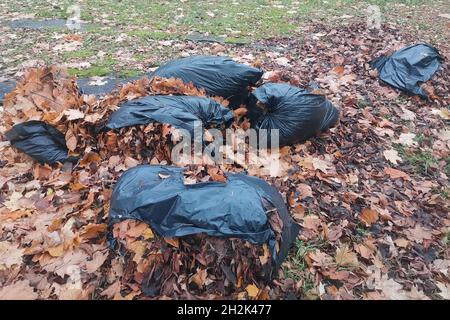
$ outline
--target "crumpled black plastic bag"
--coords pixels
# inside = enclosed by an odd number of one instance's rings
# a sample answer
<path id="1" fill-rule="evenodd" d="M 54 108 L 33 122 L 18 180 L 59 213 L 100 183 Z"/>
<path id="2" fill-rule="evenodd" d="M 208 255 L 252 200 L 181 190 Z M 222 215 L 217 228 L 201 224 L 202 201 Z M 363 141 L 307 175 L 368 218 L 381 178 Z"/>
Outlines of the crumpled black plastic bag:
<path id="1" fill-rule="evenodd" d="M 273 254 L 273 259 L 277 268 L 285 258 L 291 245 L 299 232 L 299 226 L 292 220 L 280 195 L 276 189 L 260 179 L 242 174 L 227 174 L 228 183 L 214 182 L 199 183 L 192 185 L 185 185 L 183 181 L 183 168 L 169 166 L 151 165 L 142 165 L 130 169 L 123 173 L 113 191 L 109 214 L 110 224 L 125 219 L 137 219 L 150 225 L 152 229 L 160 235 L 166 237 L 179 237 L 201 233 L 205 233 L 211 236 L 241 238 L 256 244 L 262 244 L 267 243 Z M 278 255 L 276 253 L 276 244 L 275 235 L 270 227 L 266 212 L 272 208 L 276 208 L 283 223 L 282 238 Z"/>
<path id="2" fill-rule="evenodd" d="M 247 101 L 248 93 L 248 86 L 253 86 L 263 76 L 263 71 L 259 69 L 235 62 L 230 57 L 212 56 L 194 56 L 171 61 L 155 70 L 150 76 L 158 76 L 164 78 L 177 78 L 181 79 L 186 83 L 192 82 L 196 87 L 205 89 L 207 94 L 226 98 L 230 103 L 230 107 L 234 108 Z"/>
<path id="3" fill-rule="evenodd" d="M 268 129 L 267 138 L 270 144 L 270 129 L 279 129 L 279 142 L 280 146 L 289 145 L 304 141 L 336 125 L 339 118 L 339 110 L 332 105 L 324 96 L 311 93 L 305 90 L 282 83 L 268 83 L 253 91 L 248 110 L 248 115 L 254 129 Z M 258 101 L 264 105 L 263 109 L 257 105 Z"/>
<path id="4" fill-rule="evenodd" d="M 189 96 L 159 96 L 149 96 L 129 101 L 124 104 L 116 111 L 111 115 L 106 125 L 106 129 L 116 129 L 131 126 L 145 124 L 155 121 L 166 124 L 174 125 L 177 128 L 187 129 L 192 135 L 196 122 L 201 123 L 205 127 L 212 125 L 219 125 L 223 124 L 227 126 L 233 121 L 234 114 L 230 109 L 226 108 L 217 102 L 209 98 Z"/>
<path id="5" fill-rule="evenodd" d="M 424 99 L 428 98 L 426 92 L 418 85 L 429 80 L 439 68 L 443 59 L 437 49 L 427 44 L 416 44 L 402 49 L 394 53 L 390 56 L 382 56 L 372 61 L 371 66 L 379 71 L 379 78 L 390 85 L 407 92 L 418 95 Z"/>
<path id="6" fill-rule="evenodd" d="M 32 158 L 41 163 L 54 164 L 58 162 L 76 162 L 78 158 L 69 156 L 64 134 L 62 133 L 54 127 L 42 121 L 33 120 L 14 125 L 5 135 L 8 140 L 10 141 L 12 146 L 32 157 Z"/>

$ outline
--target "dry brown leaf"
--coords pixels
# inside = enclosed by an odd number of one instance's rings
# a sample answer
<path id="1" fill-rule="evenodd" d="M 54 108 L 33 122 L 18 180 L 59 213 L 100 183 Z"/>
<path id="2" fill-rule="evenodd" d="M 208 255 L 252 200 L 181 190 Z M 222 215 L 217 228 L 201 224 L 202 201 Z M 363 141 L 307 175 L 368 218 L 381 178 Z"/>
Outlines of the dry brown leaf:
<path id="1" fill-rule="evenodd" d="M 259 290 L 257 286 L 253 284 L 249 285 L 244 289 L 247 291 L 248 296 L 252 298 L 256 298 L 258 296 L 259 292 Z"/>
<path id="2" fill-rule="evenodd" d="M 4 270 L 12 267 L 16 264 L 18 266 L 22 264 L 22 257 L 24 253 L 24 250 L 19 248 L 16 246 L 6 241 L 0 241 L 0 270 Z"/>
<path id="3" fill-rule="evenodd" d="M 38 298 L 38 295 L 30 285 L 30 282 L 27 280 L 21 280 L 23 281 L 18 281 L 13 284 L 6 286 L 0 287 L 0 300 L 34 300 Z"/>
<path id="4" fill-rule="evenodd" d="M 402 178 L 405 180 L 411 180 L 410 176 L 406 173 L 400 170 L 399 170 L 392 168 L 384 168 L 384 172 L 389 175 L 392 179 Z"/>
<path id="5" fill-rule="evenodd" d="M 68 129 L 65 135 L 66 145 L 69 150 L 69 151 L 73 151 L 76 149 L 77 145 L 77 138 L 71 129 Z"/>
<path id="6" fill-rule="evenodd" d="M 378 221 L 379 217 L 379 215 L 377 211 L 369 208 L 364 208 L 359 216 L 358 216 L 361 221 L 362 221 L 368 226 L 372 225 L 374 222 Z"/>
<path id="7" fill-rule="evenodd" d="M 103 223 L 101 224 L 97 224 L 89 223 L 89 224 L 83 227 L 80 234 L 83 239 L 89 239 L 97 237 L 99 234 L 104 233 L 107 229 L 107 224 Z"/>
<path id="8" fill-rule="evenodd" d="M 165 242 L 173 246 L 174 247 L 179 248 L 179 239 L 177 238 L 164 238 Z"/>
<path id="9" fill-rule="evenodd" d="M 336 262 L 339 266 L 358 266 L 359 264 L 356 253 L 355 253 L 349 249 L 347 245 L 344 245 L 336 250 L 335 258 Z"/>

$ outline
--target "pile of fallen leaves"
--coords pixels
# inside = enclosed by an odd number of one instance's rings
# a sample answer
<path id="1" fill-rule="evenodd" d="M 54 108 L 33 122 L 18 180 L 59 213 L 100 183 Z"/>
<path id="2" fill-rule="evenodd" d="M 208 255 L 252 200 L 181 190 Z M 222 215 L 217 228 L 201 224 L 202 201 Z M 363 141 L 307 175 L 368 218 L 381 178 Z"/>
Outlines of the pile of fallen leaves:
<path id="1" fill-rule="evenodd" d="M 221 239 L 199 235 L 175 239 L 165 239 L 154 235 L 150 228 L 143 223 L 125 221 L 114 225 L 112 233 L 119 245 L 110 255 L 106 246 L 108 208 L 112 188 L 122 172 L 139 164 L 170 164 L 171 149 L 176 142 L 176 133 L 171 126 L 155 122 L 148 125 L 135 126 L 114 131 L 101 130 L 109 116 L 121 102 L 150 94 L 179 94 L 205 96 L 204 92 L 175 79 L 144 79 L 128 84 L 101 100 L 79 94 L 74 80 L 67 76 L 62 69 L 53 66 L 45 69 L 31 69 L 26 73 L 22 82 L 5 98 L 5 109 L 6 129 L 17 123 L 30 120 L 41 120 L 52 124 L 65 134 L 67 146 L 71 155 L 80 157 L 80 161 L 74 166 L 68 163 L 53 168 L 47 165 L 32 164 L 27 177 L 33 181 L 17 191 L 10 201 L 14 202 L 19 195 L 27 191 L 25 198 L 34 194 L 33 200 L 19 202 L 15 205 L 28 211 L 19 211 L 6 202 L 1 218 L 7 221 L 29 216 L 47 224 L 33 224 L 41 235 L 24 238 L 25 249 L 18 249 L 21 254 L 29 257 L 35 266 L 66 280 L 69 276 L 68 287 L 55 288 L 53 282 L 43 298 L 50 298 L 54 295 L 65 298 L 82 298 L 97 294 L 84 287 L 78 288 L 73 283 L 73 272 L 95 271 L 103 264 L 124 264 L 123 274 L 116 274 L 118 281 L 114 281 L 101 295 L 118 298 L 123 290 L 128 298 L 141 294 L 151 297 L 159 296 L 185 298 L 196 294 L 210 297 L 234 294 L 244 297 L 243 288 L 250 287 L 250 297 L 262 296 L 254 283 L 264 287 L 273 271 L 271 256 L 266 245 L 257 246 L 239 239 Z M 185 184 L 192 184 L 209 181 L 220 181 L 226 184 L 226 178 L 221 168 L 196 166 L 185 171 Z M 9 156 L 8 163 L 30 162 L 27 156 L 8 148 Z M 38 210 L 34 201 L 40 192 L 45 188 L 41 205 Z M 29 286 L 28 282 L 18 282 L 15 286 Z M 87 243 L 95 248 L 86 252 Z M 55 212 L 46 219 L 43 213 Z M 221 103 L 227 106 L 227 100 L 217 99 Z M 281 231 L 281 226 L 274 226 L 275 230 Z M 271 224 L 280 221 L 270 218 Z M 140 234 L 137 230 L 143 230 L 144 234 Z"/>
<path id="2" fill-rule="evenodd" d="M 129 219 L 113 225 L 113 235 L 117 242 L 115 249 L 125 261 L 121 285 L 126 294 L 137 294 L 141 293 L 150 298 L 159 296 L 172 297 L 178 299 L 190 299 L 199 297 L 210 298 L 228 297 L 236 299 L 248 297 L 268 298 L 267 291 L 259 291 L 258 287 L 264 288 L 268 283 L 272 270 L 271 256 L 267 245 L 255 245 L 241 239 L 209 237 L 201 234 L 177 238 L 162 238 L 155 235 L 147 224 Z M 242 287 L 247 291 L 237 290 Z"/>
<path id="3" fill-rule="evenodd" d="M 228 52 L 242 62 L 258 62 L 267 72 L 263 81 L 282 81 L 303 87 L 313 87 L 342 109 L 340 124 L 329 133 L 302 144 L 281 149 L 284 171 L 279 178 L 262 177 L 277 188 L 285 198 L 293 217 L 303 226 L 297 242 L 275 280 L 265 284 L 260 277 L 269 258 L 263 246 L 247 246 L 241 241 L 208 238 L 160 239 L 145 224 L 126 220 L 114 226 L 112 231 L 116 237 L 116 250 L 108 250 L 106 224 L 112 188 L 123 171 L 141 162 L 160 163 L 168 161 L 165 148 L 171 140 L 167 126 L 155 124 L 144 127 L 100 134 L 95 130 L 121 102 L 150 94 L 178 94 L 205 95 L 201 91 L 175 80 L 144 79 L 128 84 L 101 100 L 79 93 L 73 80 L 55 68 L 31 70 L 14 91 L 5 98 L 2 133 L 15 123 L 32 119 L 43 120 L 54 125 L 65 134 L 69 150 L 83 159 L 77 164 L 52 167 L 35 163 L 25 155 L 12 149 L 7 141 L 1 141 L 0 180 L 0 298 L 20 296 L 30 298 L 104 298 L 127 299 L 158 296 L 212 298 L 223 294 L 235 298 L 408 299 L 450 299 L 450 222 L 449 215 L 450 136 L 448 127 L 450 98 L 450 68 L 448 63 L 425 85 L 430 101 L 408 96 L 381 83 L 368 64 L 375 56 L 420 41 L 413 36 L 401 33 L 395 25 L 386 24 L 380 31 L 367 30 L 365 23 L 355 23 L 337 28 L 318 24 L 310 27 L 302 38 L 263 40 L 257 48 L 249 46 L 234 47 Z M 210 261 L 218 258 L 224 243 L 226 248 L 240 248 L 228 256 L 222 265 Z M 248 126 L 241 108 L 239 125 Z M 249 251 L 256 259 L 246 260 Z M 450 59 L 449 52 L 442 51 L 443 56 Z M 223 265 L 233 265 L 233 269 L 223 269 Z M 169 264 L 170 268 L 162 269 L 161 264 Z M 261 175 L 257 169 L 250 174 Z M 194 254 L 199 259 L 186 258 Z M 277 52 L 266 49 L 277 47 Z M 220 171 L 213 171 L 220 178 Z"/>

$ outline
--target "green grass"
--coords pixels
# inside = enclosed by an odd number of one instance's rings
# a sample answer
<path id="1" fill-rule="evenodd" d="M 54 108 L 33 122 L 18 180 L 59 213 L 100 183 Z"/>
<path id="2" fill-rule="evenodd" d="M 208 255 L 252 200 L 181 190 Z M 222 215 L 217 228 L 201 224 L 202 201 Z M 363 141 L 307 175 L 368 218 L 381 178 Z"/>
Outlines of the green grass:
<path id="1" fill-rule="evenodd" d="M 99 61 L 95 64 L 90 67 L 85 69 L 69 68 L 68 71 L 70 75 L 75 75 L 80 78 L 98 76 L 105 76 L 110 74 L 113 72 L 116 62 L 113 58 L 109 57 L 106 57 Z"/>
<path id="2" fill-rule="evenodd" d="M 146 40 L 167 40 L 176 39 L 178 36 L 176 34 L 168 33 L 162 31 L 142 30 L 133 30 L 128 32 L 128 35 L 137 37 Z"/>
<path id="3" fill-rule="evenodd" d="M 119 77 L 128 78 L 134 77 L 138 76 L 142 74 L 142 71 L 134 69 L 123 69 L 125 70 L 120 70 L 118 74 L 119 74 Z"/>
<path id="4" fill-rule="evenodd" d="M 78 59 L 87 58 L 92 56 L 95 54 L 92 50 L 88 49 L 83 49 L 81 50 L 65 52 L 64 51 L 63 57 L 66 59 Z"/>
<path id="5" fill-rule="evenodd" d="M 244 44 L 251 43 L 251 39 L 247 38 L 240 38 L 232 37 L 229 37 L 225 38 L 224 42 L 230 44 Z"/>
<path id="6" fill-rule="evenodd" d="M 365 99 L 359 99 L 356 104 L 356 105 L 358 108 L 363 109 L 372 105 L 373 104 L 369 101 Z"/>
<path id="7" fill-rule="evenodd" d="M 331 14 L 337 16 L 347 13 L 352 14 L 361 14 L 361 9 L 370 4 L 378 5 L 385 11 L 392 3 L 401 3 L 409 5 L 415 5 L 427 2 L 423 0 L 368 0 L 364 1 L 352 0 L 312 0 L 300 1 L 284 0 L 276 2 L 267 0 L 242 0 L 238 1 L 218 0 L 212 2 L 189 0 L 184 2 L 174 1 L 158 1 L 142 0 L 126 1 L 104 0 L 87 0 L 80 3 L 80 12 L 82 20 L 92 23 L 98 23 L 98 18 L 102 15 L 102 20 L 121 26 L 144 26 L 150 29 L 150 33 L 143 36 L 153 39 L 171 39 L 175 36 L 168 31 L 169 27 L 175 27 L 178 35 L 194 31 L 216 35 L 226 35 L 231 38 L 248 38 L 253 40 L 275 36 L 284 36 L 292 34 L 299 26 L 299 21 L 307 19 L 313 15 L 326 16 Z M 26 13 L 34 13 L 37 18 L 67 18 L 72 14 L 66 10 L 76 2 L 68 0 L 57 0 L 53 1 L 39 0 L 24 3 L 20 5 L 16 1 L 6 0 L 14 10 Z"/>
<path id="8" fill-rule="evenodd" d="M 305 242 L 297 239 L 295 243 L 295 247 L 289 256 L 287 262 L 287 264 L 283 265 L 283 271 L 285 278 L 289 278 L 297 282 L 301 281 L 301 288 L 303 295 L 308 298 L 316 298 L 316 294 L 311 290 L 315 288 L 314 283 L 314 279 L 313 275 L 308 272 L 308 266 L 305 258 L 308 253 L 317 249 L 319 249 L 325 246 L 325 243 L 321 240 L 313 242 L 314 241 Z"/>
<path id="9" fill-rule="evenodd" d="M 295 281 L 299 281 L 304 277 L 304 273 L 308 267 L 305 258 L 308 253 L 317 249 L 321 248 L 324 244 L 311 242 L 306 243 L 300 240 L 296 240 L 294 251 L 290 256 L 288 260 L 289 264 L 290 264 L 291 268 L 287 268 L 283 270 L 286 278 L 290 278 Z"/>
<path id="10" fill-rule="evenodd" d="M 358 224 L 355 229 L 355 231 L 356 235 L 361 237 L 363 238 L 370 234 L 369 230 L 362 224 L 358 223 Z"/>
<path id="11" fill-rule="evenodd" d="M 445 233 L 444 234 L 441 239 L 443 244 L 444 244 L 445 247 L 449 247 L 450 245 L 450 231 L 449 231 Z"/>
<path id="12" fill-rule="evenodd" d="M 403 145 L 397 144 L 393 144 L 394 149 L 395 149 L 403 160 L 410 165 L 414 167 L 416 173 L 420 175 L 428 175 L 430 174 L 429 170 L 430 166 L 434 165 L 438 163 L 438 159 L 430 152 L 422 150 L 412 150 L 406 149 Z"/>

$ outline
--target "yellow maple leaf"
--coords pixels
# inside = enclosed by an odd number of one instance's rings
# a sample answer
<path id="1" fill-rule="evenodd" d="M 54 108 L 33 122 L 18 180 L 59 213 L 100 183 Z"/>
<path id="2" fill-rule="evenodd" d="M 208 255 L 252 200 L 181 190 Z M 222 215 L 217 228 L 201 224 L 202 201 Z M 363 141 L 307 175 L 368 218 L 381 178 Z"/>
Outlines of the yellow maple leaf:
<path id="1" fill-rule="evenodd" d="M 257 286 L 253 284 L 249 285 L 248 285 L 245 290 L 246 290 L 249 297 L 256 298 L 259 292 L 259 290 Z"/>

